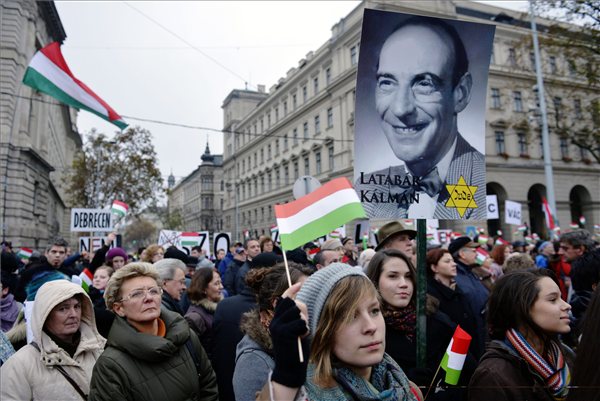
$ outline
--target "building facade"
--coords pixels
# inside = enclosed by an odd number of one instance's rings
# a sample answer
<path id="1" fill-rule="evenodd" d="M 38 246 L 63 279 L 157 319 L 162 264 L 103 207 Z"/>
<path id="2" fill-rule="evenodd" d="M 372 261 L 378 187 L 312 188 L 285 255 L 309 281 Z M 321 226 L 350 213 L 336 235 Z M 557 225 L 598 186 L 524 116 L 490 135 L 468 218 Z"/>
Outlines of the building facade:
<path id="1" fill-rule="evenodd" d="M 0 35 L 2 39 L 0 57 L 0 174 L 2 178 L 2 189 L 0 199 L 2 238 L 13 242 L 14 247 L 44 248 L 51 237 L 60 236 L 70 239 L 70 209 L 64 183 L 66 174 L 70 169 L 75 153 L 81 149 L 82 141 L 76 127 L 76 111 L 22 84 L 22 79 L 29 62 L 37 50 L 54 41 L 62 42 L 67 37 L 53 2 L 46 2 L 5 0 L 0 5 Z"/>
<path id="2" fill-rule="evenodd" d="M 176 184 L 173 177 L 169 177 L 168 204 L 169 213 L 181 216 L 182 223 L 181 231 L 203 231 L 216 232 L 223 231 L 223 208 L 225 185 L 223 178 L 223 155 L 212 155 L 207 142 L 205 151 L 201 158 L 202 162 L 197 169 Z M 169 230 L 175 227 L 164 227 Z"/>
<path id="3" fill-rule="evenodd" d="M 266 93 L 260 86 L 258 91 L 233 90 L 223 103 L 224 121 L 224 174 L 227 187 L 231 189 L 225 195 L 224 215 L 225 229 L 238 235 L 247 230 L 253 235 L 268 234 L 275 223 L 273 205 L 293 200 L 292 185 L 299 176 L 310 175 L 324 182 L 344 175 L 352 180 L 355 90 L 362 16 L 364 7 L 495 24 L 496 32 L 488 82 L 486 133 L 487 194 L 497 194 L 501 219 L 474 223 L 494 234 L 501 228 L 506 239 L 511 239 L 516 228 L 504 224 L 504 200 L 520 202 L 523 207 L 522 220 L 543 237 L 547 235 L 541 203 L 546 194 L 540 123 L 535 108 L 535 71 L 532 67 L 529 21 L 523 14 L 478 3 L 451 1 L 416 2 L 365 1 L 333 26 L 331 38 L 317 50 L 310 52 Z M 557 52 L 542 48 L 546 91 L 550 124 L 550 141 L 558 219 L 563 229 L 583 215 L 586 219 L 585 228 L 591 229 L 600 219 L 600 164 L 568 141 L 564 130 L 592 121 L 590 105 L 599 88 L 586 87 L 586 80 L 570 71 L 568 62 Z M 440 221 L 440 227 L 464 231 L 472 223 Z M 545 21 L 537 21 L 542 30 Z"/>

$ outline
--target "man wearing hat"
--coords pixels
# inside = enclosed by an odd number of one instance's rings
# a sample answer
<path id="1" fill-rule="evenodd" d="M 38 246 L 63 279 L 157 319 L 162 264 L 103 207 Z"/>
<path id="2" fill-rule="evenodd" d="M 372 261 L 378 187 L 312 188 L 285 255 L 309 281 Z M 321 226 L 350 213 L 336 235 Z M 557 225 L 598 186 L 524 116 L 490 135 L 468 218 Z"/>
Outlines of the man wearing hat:
<path id="1" fill-rule="evenodd" d="M 457 269 L 456 284 L 461 289 L 468 304 L 472 307 L 475 318 L 478 331 L 477 333 L 469 333 L 473 336 L 474 354 L 478 358 L 482 355 L 485 347 L 485 335 L 486 329 L 485 310 L 489 294 L 488 290 L 483 284 L 480 279 L 472 270 L 476 265 L 477 254 L 476 250 L 480 245 L 467 236 L 462 236 L 451 241 L 448 249 L 457 264 Z"/>
<path id="2" fill-rule="evenodd" d="M 414 256 L 413 241 L 416 236 L 416 231 L 410 229 L 406 229 L 399 221 L 393 221 L 386 224 L 380 228 L 377 234 L 378 240 L 378 244 L 375 250 L 378 251 L 385 249 L 395 249 L 401 251 L 411 258 Z"/>
<path id="3" fill-rule="evenodd" d="M 349 237 L 344 237 L 342 240 L 344 254 L 341 260 L 342 263 L 348 264 L 352 266 L 357 266 L 357 260 L 358 256 L 356 251 L 356 247 L 353 239 Z"/>

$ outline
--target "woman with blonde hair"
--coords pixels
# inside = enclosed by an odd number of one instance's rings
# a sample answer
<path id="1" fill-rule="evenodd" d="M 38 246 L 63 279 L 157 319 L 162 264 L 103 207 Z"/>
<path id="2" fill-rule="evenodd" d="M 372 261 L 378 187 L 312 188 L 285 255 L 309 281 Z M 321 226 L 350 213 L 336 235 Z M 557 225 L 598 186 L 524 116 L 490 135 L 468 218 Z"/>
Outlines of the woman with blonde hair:
<path id="1" fill-rule="evenodd" d="M 141 262 L 154 263 L 164 258 L 164 253 L 165 253 L 164 249 L 161 245 L 153 244 L 145 248 L 141 256 Z"/>
<path id="2" fill-rule="evenodd" d="M 113 311 L 116 315 L 112 328 L 109 334 L 107 346 L 94 367 L 89 398 L 90 401 L 101 400 L 218 400 L 218 395 L 215 375 L 208 358 L 196 334 L 192 332 L 187 323 L 179 314 L 161 308 L 161 290 L 159 274 L 150 263 L 136 262 L 125 265 L 111 276 L 104 295 L 108 309 Z"/>
<path id="3" fill-rule="evenodd" d="M 419 400 L 423 397 L 414 384 L 410 383 L 403 371 L 393 359 L 385 353 L 385 323 L 381 313 L 379 297 L 376 288 L 359 268 L 340 263 L 334 263 L 318 271 L 307 279 L 298 293 L 296 304 L 290 297 L 299 289 L 299 283 L 292 286 L 278 303 L 270 327 L 273 344 L 275 364 L 270 381 L 263 390 L 259 399 L 283 400 Z M 305 363 L 299 362 L 297 338 L 308 334 L 310 341 L 304 340 Z"/>

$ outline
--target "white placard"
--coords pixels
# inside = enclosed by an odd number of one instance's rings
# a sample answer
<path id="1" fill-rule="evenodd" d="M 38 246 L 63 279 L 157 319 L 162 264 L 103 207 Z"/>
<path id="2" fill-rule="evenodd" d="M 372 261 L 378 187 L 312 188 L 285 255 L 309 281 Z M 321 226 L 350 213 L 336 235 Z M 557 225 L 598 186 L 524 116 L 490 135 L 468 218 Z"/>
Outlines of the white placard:
<path id="1" fill-rule="evenodd" d="M 105 209 L 91 209 L 75 208 L 71 210 L 71 223 L 70 232 L 109 232 L 113 231 L 112 213 L 111 210 Z"/>
<path id="2" fill-rule="evenodd" d="M 170 230 L 160 230 L 159 235 L 158 244 L 166 248 L 170 246 L 175 246 L 189 255 L 191 254 L 191 249 L 196 246 L 200 246 L 207 257 L 211 257 L 211 253 L 209 241 L 209 231 L 195 232 L 182 232 Z"/>
<path id="3" fill-rule="evenodd" d="M 487 209 L 487 218 L 490 219 L 499 219 L 499 215 L 498 204 L 497 195 L 487 195 L 486 197 Z"/>
<path id="4" fill-rule="evenodd" d="M 520 203 L 511 201 L 506 199 L 505 204 L 505 220 L 507 224 L 516 225 L 521 225 L 522 220 L 521 215 L 522 207 Z"/>

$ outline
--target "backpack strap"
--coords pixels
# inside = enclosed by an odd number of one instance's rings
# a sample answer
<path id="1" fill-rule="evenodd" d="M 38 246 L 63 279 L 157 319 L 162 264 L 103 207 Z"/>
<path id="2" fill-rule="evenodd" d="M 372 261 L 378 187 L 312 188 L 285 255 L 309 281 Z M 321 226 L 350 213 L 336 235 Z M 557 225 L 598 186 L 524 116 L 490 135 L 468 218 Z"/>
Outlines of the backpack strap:
<path id="1" fill-rule="evenodd" d="M 191 334 L 190 336 L 186 342 L 185 345 L 193 360 L 198 376 L 200 376 L 201 372 L 201 367 L 199 359 L 196 351 L 192 343 L 192 339 Z"/>
<path id="2" fill-rule="evenodd" d="M 83 400 L 87 400 L 89 398 L 74 380 L 66 371 L 62 366 L 58 365 L 53 365 L 54 368 L 65 377 L 65 378 L 73 387 L 82 398 Z M 30 343 L 37 351 L 41 353 L 41 350 L 38 344 L 35 341 Z"/>

